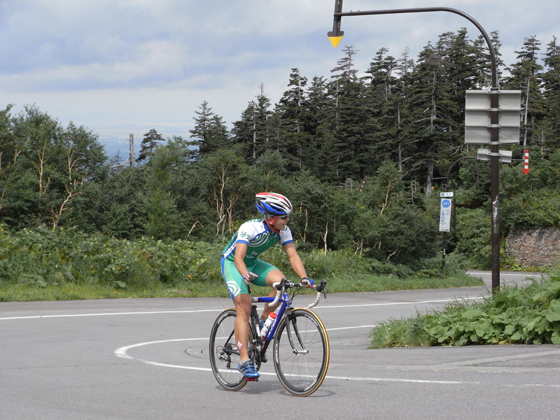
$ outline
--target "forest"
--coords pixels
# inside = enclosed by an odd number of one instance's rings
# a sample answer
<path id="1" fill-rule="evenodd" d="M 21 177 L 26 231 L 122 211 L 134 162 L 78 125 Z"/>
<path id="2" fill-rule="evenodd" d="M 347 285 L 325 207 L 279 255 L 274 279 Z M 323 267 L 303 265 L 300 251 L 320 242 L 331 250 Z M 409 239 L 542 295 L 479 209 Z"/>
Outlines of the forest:
<path id="1" fill-rule="evenodd" d="M 230 126 L 204 101 L 196 112 L 192 131 L 166 140 L 155 127 L 144 135 L 136 157 L 123 163 L 123 156 L 108 157 L 96 134 L 85 127 L 61 123 L 32 104 L 14 116 L 10 104 L 0 111 L 0 219 L 2 235 L 40 229 L 54 232 L 71 229 L 85 235 L 100 235 L 117 240 L 185 241 L 222 245 L 244 221 L 257 217 L 253 196 L 259 191 L 276 191 L 289 197 L 295 209 L 290 225 L 300 251 L 344 251 L 385 263 L 416 267 L 419 261 L 437 258 L 441 253 L 441 234 L 439 230 L 439 191 L 455 191 L 454 225 L 447 243 L 447 253 L 466 257 L 471 267 L 487 268 L 490 263 L 490 183 L 489 162 L 475 159 L 478 146 L 464 143 L 465 91 L 490 88 L 490 56 L 483 38 L 471 39 L 465 29 L 442 34 L 413 58 L 407 50 L 395 59 L 385 47 L 376 52 L 362 77 L 355 65 L 356 50 L 348 45 L 328 76 L 305 76 L 295 67 L 287 77 L 287 90 L 274 105 L 263 90 Z M 544 45 L 533 36 L 525 38 L 514 63 L 502 62 L 498 32 L 491 35 L 498 58 L 500 89 L 522 91 L 521 134 L 519 145 L 507 146 L 513 153 L 513 163 L 500 165 L 500 213 L 502 238 L 514 227 L 557 227 L 560 221 L 560 99 L 560 48 L 555 37 Z M 528 149 L 531 157 L 529 174 L 523 172 L 523 152 Z"/>

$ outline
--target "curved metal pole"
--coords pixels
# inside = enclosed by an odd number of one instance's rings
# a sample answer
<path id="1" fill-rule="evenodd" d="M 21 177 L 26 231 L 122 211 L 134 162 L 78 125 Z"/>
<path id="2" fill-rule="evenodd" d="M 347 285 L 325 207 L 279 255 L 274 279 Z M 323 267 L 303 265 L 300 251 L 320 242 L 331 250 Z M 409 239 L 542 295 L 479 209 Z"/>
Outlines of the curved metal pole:
<path id="1" fill-rule="evenodd" d="M 448 169 L 448 171 L 446 177 L 447 181 L 446 185 L 446 189 L 450 188 L 449 187 L 450 181 L 450 177 L 451 169 L 458 163 L 465 160 L 466 159 L 476 159 L 476 157 L 474 156 L 464 156 L 466 157 L 462 157 L 453 162 Z"/>
<path id="2" fill-rule="evenodd" d="M 499 245 L 500 241 L 499 226 L 499 159 L 500 155 L 499 148 L 499 93 L 496 62 L 496 55 L 489 36 L 481 25 L 473 18 L 469 15 L 459 10 L 445 7 L 414 8 L 348 12 L 342 12 L 342 6 L 343 0 L 335 0 L 335 6 L 333 32 L 329 32 L 329 36 L 342 36 L 343 32 L 340 29 L 341 17 L 346 16 L 377 15 L 415 13 L 438 12 L 450 12 L 461 16 L 472 22 L 481 33 L 486 41 L 491 58 L 491 69 L 490 112 L 490 144 L 491 176 L 491 216 L 492 224 L 491 228 L 492 258 L 492 291 L 498 290 L 500 283 L 500 268 Z"/>
<path id="3" fill-rule="evenodd" d="M 481 25 L 473 18 L 469 15 L 457 9 L 444 7 L 431 7 L 427 8 L 417 8 L 395 9 L 368 11 L 344 12 L 334 13 L 334 16 L 338 17 L 349 16 L 372 15 L 395 14 L 415 13 L 438 12 L 448 12 L 460 15 L 470 21 L 474 25 L 476 26 L 483 36 L 486 42 L 491 55 L 492 77 L 492 88 L 497 87 L 497 72 L 495 71 L 496 67 L 496 55 L 489 36 Z"/>

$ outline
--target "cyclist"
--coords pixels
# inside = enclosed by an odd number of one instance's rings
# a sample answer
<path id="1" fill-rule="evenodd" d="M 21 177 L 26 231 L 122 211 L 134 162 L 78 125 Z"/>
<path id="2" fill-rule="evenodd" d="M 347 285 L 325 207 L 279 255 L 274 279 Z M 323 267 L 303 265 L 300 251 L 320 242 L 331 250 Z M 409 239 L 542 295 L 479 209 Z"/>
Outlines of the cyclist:
<path id="1" fill-rule="evenodd" d="M 264 218 L 251 220 L 243 223 L 224 249 L 221 261 L 222 273 L 230 294 L 234 302 L 237 314 L 234 326 L 236 341 L 240 355 L 239 371 L 249 378 L 258 378 L 259 374 L 249 357 L 248 352 L 249 321 L 252 303 L 247 284 L 253 283 L 259 286 L 268 286 L 272 287 L 273 283 L 280 282 L 285 276 L 281 271 L 272 265 L 259 259 L 259 255 L 274 245 L 278 242 L 283 246 L 288 256 L 292 268 L 308 288 L 313 287 L 314 282 L 307 277 L 305 269 L 300 257 L 296 251 L 291 232 L 287 225 L 293 209 L 292 205 L 286 197 L 280 194 L 268 192 L 256 193 L 256 206 L 259 212 L 263 214 Z M 267 303 L 261 316 L 261 325 L 274 308 Z M 277 292 L 273 289 L 269 296 L 275 296 Z"/>

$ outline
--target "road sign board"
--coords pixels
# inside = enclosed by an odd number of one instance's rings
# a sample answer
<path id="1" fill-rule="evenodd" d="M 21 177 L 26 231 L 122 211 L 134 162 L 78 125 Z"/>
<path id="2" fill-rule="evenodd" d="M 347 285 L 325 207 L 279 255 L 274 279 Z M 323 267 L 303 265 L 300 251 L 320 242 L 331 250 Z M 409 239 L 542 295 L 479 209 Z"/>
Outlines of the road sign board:
<path id="1" fill-rule="evenodd" d="M 440 212 L 440 216 L 439 231 L 444 232 L 450 232 L 451 222 L 452 200 L 451 198 L 442 197 L 441 199 Z"/>
<path id="2" fill-rule="evenodd" d="M 490 91 L 484 90 L 470 90 L 466 92 L 465 117 L 465 143 L 472 143 L 476 144 L 485 143 L 490 143 L 490 129 L 492 128 L 490 118 L 490 112 L 492 109 L 490 106 Z M 499 91 L 499 106 L 498 110 L 499 122 L 499 142 L 504 144 L 515 143 L 519 143 L 520 134 L 521 108 L 521 91 Z"/>
<path id="3" fill-rule="evenodd" d="M 511 163 L 512 159 L 512 151 L 503 150 L 499 150 L 499 161 L 503 163 Z M 477 152 L 477 159 L 482 160 L 490 160 L 492 155 L 490 150 L 488 149 L 478 149 Z"/>

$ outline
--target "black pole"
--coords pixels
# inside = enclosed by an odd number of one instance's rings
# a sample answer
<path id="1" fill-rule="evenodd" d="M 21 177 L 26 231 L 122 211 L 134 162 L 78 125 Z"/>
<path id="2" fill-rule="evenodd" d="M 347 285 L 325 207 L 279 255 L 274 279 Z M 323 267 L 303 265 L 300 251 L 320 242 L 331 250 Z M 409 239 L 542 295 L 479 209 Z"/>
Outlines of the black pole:
<path id="1" fill-rule="evenodd" d="M 499 220 L 499 159 L 500 155 L 499 150 L 499 92 L 496 61 L 496 55 L 490 38 L 482 26 L 473 18 L 469 15 L 457 9 L 442 7 L 418 8 L 396 9 L 367 11 L 345 12 L 341 12 L 342 4 L 342 0 L 335 0 L 335 7 L 333 31 L 328 36 L 342 36 L 343 32 L 340 29 L 341 17 L 346 16 L 379 15 L 390 14 L 420 13 L 433 12 L 448 12 L 460 15 L 470 21 L 482 34 L 487 44 L 491 59 L 491 63 L 490 118 L 491 193 L 491 222 L 492 274 L 492 290 L 493 292 L 499 288 L 500 284 L 500 261 L 499 250 L 500 234 L 499 229 L 500 225 Z"/>
<path id="2" fill-rule="evenodd" d="M 328 37 L 334 36 L 338 37 L 344 35 L 344 32 L 340 30 L 341 20 L 341 16 L 336 16 L 342 12 L 342 8 L 343 0 L 335 0 L 334 14 L 333 25 L 333 31 L 328 33 Z"/>

